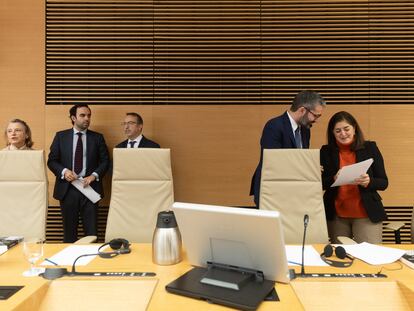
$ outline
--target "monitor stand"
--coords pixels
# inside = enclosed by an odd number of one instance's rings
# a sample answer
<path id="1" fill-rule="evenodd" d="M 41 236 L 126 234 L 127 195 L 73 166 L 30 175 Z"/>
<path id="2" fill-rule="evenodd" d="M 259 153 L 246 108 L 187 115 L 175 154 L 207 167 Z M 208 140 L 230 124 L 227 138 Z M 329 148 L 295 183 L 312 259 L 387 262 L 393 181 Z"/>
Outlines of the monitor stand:
<path id="1" fill-rule="evenodd" d="M 207 268 L 196 267 L 191 270 L 166 286 L 166 291 L 194 298 L 206 300 L 206 301 L 244 310 L 253 310 L 257 309 L 259 305 L 274 288 L 274 282 L 264 279 L 263 272 L 250 269 L 217 263 L 207 262 Z"/>

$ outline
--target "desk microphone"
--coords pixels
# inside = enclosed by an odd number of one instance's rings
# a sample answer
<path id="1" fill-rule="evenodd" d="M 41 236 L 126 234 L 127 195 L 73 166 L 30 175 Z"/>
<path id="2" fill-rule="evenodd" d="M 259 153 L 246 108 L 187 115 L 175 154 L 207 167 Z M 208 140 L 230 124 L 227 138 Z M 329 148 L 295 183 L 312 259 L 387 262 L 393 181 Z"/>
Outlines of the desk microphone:
<path id="1" fill-rule="evenodd" d="M 69 272 L 67 268 L 46 268 L 44 273 L 42 274 L 41 274 L 43 278 L 51 280 L 67 275 L 68 276 L 83 275 L 79 272 L 76 272 L 75 268 L 76 264 L 76 263 L 80 258 L 88 256 L 93 256 L 97 255 L 101 257 L 100 253 L 93 253 L 91 254 L 83 254 L 77 257 L 73 262 L 71 272 Z"/>
<path id="2" fill-rule="evenodd" d="M 309 223 L 309 217 L 306 213 L 304 216 L 303 224 L 304 222 L 304 230 L 302 246 L 302 254 L 301 271 L 301 275 L 303 278 L 305 274 L 304 263 L 304 251 L 306 235 L 307 227 Z"/>
<path id="3" fill-rule="evenodd" d="M 70 276 L 108 276 L 129 277 L 153 277 L 157 275 L 153 272 L 77 272 L 75 266 L 76 268 L 76 263 L 80 258 L 88 256 L 98 256 L 102 258 L 112 258 L 115 256 L 110 256 L 109 253 L 104 253 L 100 252 L 98 253 L 84 254 L 77 257 L 73 262 L 71 272 L 70 272 L 65 268 L 46 268 L 44 273 L 41 274 L 42 277 L 46 279 L 53 280 L 65 276 L 65 275 Z"/>
<path id="4" fill-rule="evenodd" d="M 309 216 L 305 213 L 303 222 L 304 224 L 304 230 L 302 248 L 302 254 L 301 273 L 299 274 L 291 272 L 292 280 L 298 276 L 305 278 L 384 278 L 388 277 L 384 274 L 376 273 L 375 274 L 369 273 L 310 273 L 306 274 L 304 267 L 304 248 L 305 244 L 306 234 L 307 227 L 309 223 Z"/>

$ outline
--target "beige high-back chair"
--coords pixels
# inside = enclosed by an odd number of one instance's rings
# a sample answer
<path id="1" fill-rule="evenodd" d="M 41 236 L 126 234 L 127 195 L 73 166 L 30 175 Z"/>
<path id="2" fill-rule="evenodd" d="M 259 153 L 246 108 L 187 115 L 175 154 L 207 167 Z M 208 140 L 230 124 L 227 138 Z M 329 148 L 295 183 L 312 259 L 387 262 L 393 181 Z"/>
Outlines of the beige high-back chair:
<path id="1" fill-rule="evenodd" d="M 306 213 L 309 217 L 309 222 L 306 235 L 306 243 L 328 243 L 328 234 L 323 201 L 323 196 L 319 155 L 319 150 L 313 149 L 264 149 L 261 180 L 260 197 L 260 209 L 271 210 L 276 210 L 281 212 L 284 229 L 285 241 L 288 244 L 302 244 L 304 226 L 304 216 Z"/>
<path id="2" fill-rule="evenodd" d="M 169 210 L 174 202 L 173 189 L 173 184 L 170 155 L 170 149 L 135 148 L 131 149 L 121 148 L 115 148 L 113 151 L 113 167 L 112 190 L 105 237 L 106 242 L 116 238 L 124 238 L 132 242 L 139 242 L 146 243 L 151 242 L 156 223 L 158 211 Z"/>
<path id="3" fill-rule="evenodd" d="M 42 150 L 19 150 L 17 151 L 0 151 L 0 210 L 1 214 L 0 221 L 0 236 L 12 236 L 37 237 L 45 239 L 46 235 L 46 225 L 48 198 L 47 180 L 44 154 Z"/>

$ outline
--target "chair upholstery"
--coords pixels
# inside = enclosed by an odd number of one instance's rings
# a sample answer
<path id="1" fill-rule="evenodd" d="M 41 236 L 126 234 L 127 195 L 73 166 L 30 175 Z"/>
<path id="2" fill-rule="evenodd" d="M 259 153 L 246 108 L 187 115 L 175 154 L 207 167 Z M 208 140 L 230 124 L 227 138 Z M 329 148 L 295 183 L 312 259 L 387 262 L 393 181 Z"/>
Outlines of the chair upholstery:
<path id="1" fill-rule="evenodd" d="M 132 242 L 140 242 L 144 243 L 151 242 L 156 223 L 158 211 L 169 210 L 174 202 L 173 191 L 173 184 L 170 155 L 170 149 L 135 148 L 131 149 L 121 148 L 115 148 L 113 152 L 113 166 L 112 189 L 105 239 L 107 241 L 116 238 L 124 238 Z"/>
<path id="2" fill-rule="evenodd" d="M 354 240 L 348 237 L 344 236 L 337 236 L 338 241 L 342 244 L 347 245 L 351 245 L 356 244 L 358 243 Z"/>
<path id="3" fill-rule="evenodd" d="M 1 213 L 0 222 L 0 236 L 11 236 L 36 237 L 45 239 L 46 235 L 46 224 L 48 200 L 47 180 L 44 154 L 42 150 L 18 150 L 16 151 L 0 151 L 0 196 L 1 200 L 0 209 Z"/>
<path id="4" fill-rule="evenodd" d="M 260 209 L 271 210 L 276 210 L 281 212 L 284 229 L 285 241 L 288 244 L 302 244 L 304 226 L 304 215 L 309 214 L 309 222 L 306 235 L 306 243 L 328 243 L 328 234 L 323 201 L 323 195 L 321 179 L 321 173 L 319 157 L 319 150 L 309 149 L 265 149 L 263 156 L 263 164 L 261 181 L 260 202 Z"/>
<path id="5" fill-rule="evenodd" d="M 90 244 L 96 242 L 97 240 L 97 236 L 93 235 L 89 235 L 91 236 L 86 236 L 79 239 L 72 244 L 81 245 Z"/>

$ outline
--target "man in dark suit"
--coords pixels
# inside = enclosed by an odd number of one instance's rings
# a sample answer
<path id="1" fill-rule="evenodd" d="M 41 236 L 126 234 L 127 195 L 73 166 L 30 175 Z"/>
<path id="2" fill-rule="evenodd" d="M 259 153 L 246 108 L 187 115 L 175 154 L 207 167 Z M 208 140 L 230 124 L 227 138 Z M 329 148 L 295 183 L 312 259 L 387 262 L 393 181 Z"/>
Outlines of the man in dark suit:
<path id="1" fill-rule="evenodd" d="M 90 124 L 91 114 L 90 108 L 85 104 L 74 105 L 70 110 L 70 118 L 74 128 L 57 132 L 51 145 L 47 164 L 50 170 L 55 174 L 56 178 L 53 197 L 59 200 L 62 214 L 64 234 L 64 242 L 71 243 L 77 240 L 77 232 L 79 216 L 81 214 L 84 230 L 86 235 L 97 235 L 97 210 L 98 204 L 91 201 L 70 183 L 79 178 L 82 182 L 84 187 L 90 186 L 103 197 L 102 179 L 108 169 L 109 163 L 109 153 L 103 135 L 94 131 L 88 130 Z"/>
<path id="2" fill-rule="evenodd" d="M 143 125 L 143 119 L 139 114 L 132 112 L 127 113 L 124 121 L 122 124 L 124 128 L 124 132 L 127 137 L 128 138 L 116 146 L 116 148 L 160 148 L 159 144 L 149 139 L 142 135 Z"/>
<path id="3" fill-rule="evenodd" d="M 310 140 L 310 128 L 322 114 L 322 112 L 326 104 L 323 98 L 317 92 L 306 90 L 298 93 L 295 97 L 291 106 L 288 111 L 281 115 L 268 121 L 264 128 L 260 142 L 261 148 L 260 160 L 252 178 L 251 184 L 250 195 L 254 195 L 254 201 L 258 209 L 259 207 L 260 186 L 263 154 L 263 149 L 298 148 L 309 148 Z"/>

